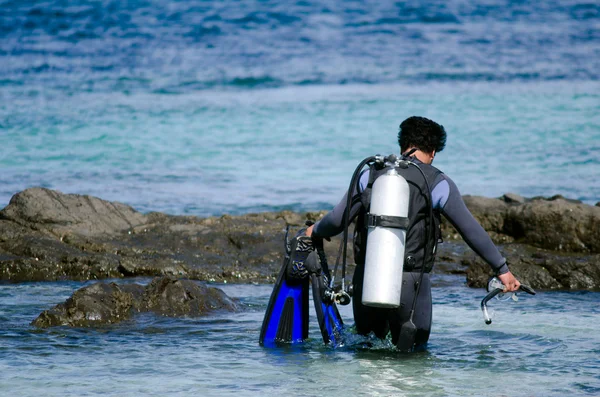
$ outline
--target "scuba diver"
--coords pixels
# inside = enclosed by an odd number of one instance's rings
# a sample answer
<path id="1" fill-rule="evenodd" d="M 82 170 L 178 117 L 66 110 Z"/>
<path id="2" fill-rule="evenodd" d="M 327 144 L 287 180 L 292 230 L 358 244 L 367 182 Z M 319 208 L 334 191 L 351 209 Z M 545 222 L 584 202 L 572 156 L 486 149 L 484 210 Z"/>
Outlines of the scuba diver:
<path id="1" fill-rule="evenodd" d="M 314 241 L 321 241 L 344 232 L 347 240 L 348 221 L 354 221 L 354 257 L 356 265 L 351 287 L 354 318 L 357 332 L 364 336 L 372 332 L 379 338 L 384 338 L 391 332 L 392 341 L 401 350 L 408 351 L 425 346 L 430 336 L 432 317 L 431 287 L 429 274 L 434 264 L 437 243 L 441 239 L 440 222 L 442 214 L 452 224 L 469 246 L 488 263 L 504 286 L 504 292 L 516 291 L 522 286 L 509 270 L 507 263 L 493 243 L 489 236 L 468 210 L 455 183 L 446 175 L 431 165 L 436 155 L 444 149 L 446 141 L 446 132 L 443 126 L 427 118 L 414 116 L 406 119 L 400 124 L 398 136 L 401 157 L 392 161 L 364 162 L 370 168 L 362 170 L 357 169 L 357 181 L 336 206 L 319 221 L 305 230 L 303 237 L 309 237 Z M 396 280 L 383 272 L 381 264 L 369 265 L 378 267 L 379 278 L 372 278 L 365 270 L 370 255 L 377 261 L 396 255 L 388 255 L 385 239 L 371 237 L 371 230 L 380 226 L 402 231 L 403 251 Z M 375 192 L 376 181 L 391 173 L 402 177 L 407 183 L 404 201 L 407 213 L 402 216 L 380 216 L 370 214 L 377 199 L 384 206 L 396 205 L 395 196 L 379 197 L 383 193 Z M 378 295 L 388 282 L 399 284 L 398 288 L 399 304 L 373 303 L 365 294 Z M 304 269 L 301 262 L 296 260 L 297 268 Z"/>

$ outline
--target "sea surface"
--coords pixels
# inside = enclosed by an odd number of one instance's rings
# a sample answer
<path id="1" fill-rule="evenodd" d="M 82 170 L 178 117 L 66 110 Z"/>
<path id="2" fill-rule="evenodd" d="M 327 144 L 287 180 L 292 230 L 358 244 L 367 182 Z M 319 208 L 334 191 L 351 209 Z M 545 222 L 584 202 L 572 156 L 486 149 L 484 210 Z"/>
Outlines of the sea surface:
<path id="1" fill-rule="evenodd" d="M 464 287 L 462 276 L 435 276 L 433 294 L 434 305 L 432 334 L 426 351 L 404 355 L 395 351 L 390 342 L 357 336 L 353 330 L 351 308 L 343 305 L 340 311 L 348 326 L 344 345 L 334 348 L 323 344 L 315 315 L 311 312 L 310 340 L 300 347 L 265 348 L 258 345 L 258 334 L 272 287 L 268 285 L 224 285 L 218 286 L 247 308 L 242 312 L 217 314 L 202 318 L 170 318 L 142 315 L 120 325 L 94 329 L 71 329 L 62 327 L 39 331 L 28 325 L 40 312 L 62 301 L 83 284 L 74 282 L 27 283 L 1 286 L 0 294 L 0 394 L 9 396 L 192 396 L 282 396 L 498 396 L 596 396 L 600 394 L 600 323 L 599 292 L 540 292 L 534 297 L 523 296 L 518 302 L 493 300 L 489 303 L 494 323 L 485 325 L 479 304 L 486 291 Z"/>
<path id="2" fill-rule="evenodd" d="M 412 115 L 426 116 L 444 125 L 449 135 L 446 149 L 433 162 L 456 182 L 463 194 L 497 197 L 510 191 L 527 197 L 560 195 L 592 205 L 600 201 L 600 4 L 593 1 L 461 1 L 232 1 L 0 0 L 0 209 L 8 204 L 14 194 L 34 185 L 124 202 L 140 211 L 205 216 L 291 209 L 297 211 L 329 209 L 341 198 L 358 163 L 369 155 L 396 153 L 399 122 Z M 143 316 L 132 322 L 104 329 L 34 329 L 28 325 L 40 312 L 68 298 L 81 282 L 0 284 L 0 394 L 20 396 L 55 395 L 270 395 L 543 396 L 600 395 L 598 292 L 544 292 L 519 302 L 497 302 L 497 322 L 486 327 L 477 306 L 484 291 L 467 289 L 460 277 L 439 280 L 434 292 L 434 329 L 428 351 L 408 356 L 399 355 L 384 341 L 369 349 L 352 331 L 352 312 L 343 313 L 350 328 L 347 345 L 334 349 L 322 345 L 313 326 L 311 341 L 301 348 L 267 349 L 257 346 L 258 331 L 271 286 L 221 286 L 229 294 L 240 298 L 248 310 L 236 315 L 219 314 L 200 319 L 168 319 Z"/>

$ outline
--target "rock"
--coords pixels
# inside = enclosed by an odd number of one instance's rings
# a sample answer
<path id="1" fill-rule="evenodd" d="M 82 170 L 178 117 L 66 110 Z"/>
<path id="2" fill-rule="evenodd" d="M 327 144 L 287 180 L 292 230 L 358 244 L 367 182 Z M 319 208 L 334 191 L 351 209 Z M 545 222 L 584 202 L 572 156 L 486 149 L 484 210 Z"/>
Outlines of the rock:
<path id="1" fill-rule="evenodd" d="M 159 213 L 139 214 L 129 207 L 86 196 L 68 195 L 36 187 L 17 194 L 0 214 L 0 280 L 15 282 L 71 279 L 84 280 L 129 277 L 169 276 L 194 280 L 246 283 L 252 282 L 273 283 L 283 260 L 283 237 L 286 226 L 291 226 L 290 235 L 294 235 L 307 221 L 320 219 L 326 212 L 295 213 L 290 211 L 201 218 L 190 216 L 173 216 Z M 523 255 L 513 263 L 531 261 L 536 263 L 536 251 L 519 248 L 524 246 L 553 250 L 551 263 L 571 263 L 574 253 L 591 257 L 600 252 L 600 207 L 587 205 L 559 197 L 522 200 L 508 192 L 501 200 L 465 195 L 465 203 L 496 243 L 502 245 L 502 250 L 520 249 Z M 462 241 L 449 222 L 442 222 L 443 237 L 448 243 L 440 245 L 437 272 L 464 273 L 472 253 Z M 555 288 L 579 288 L 586 285 L 596 285 L 594 266 L 584 261 L 577 266 L 591 266 L 589 271 L 579 267 L 582 277 L 561 284 Z M 334 265 L 341 235 L 324 245 L 330 265 Z M 348 251 L 348 276 L 354 271 L 351 246 Z M 540 285 L 553 285 L 541 272 L 537 275 Z"/>
<path id="2" fill-rule="evenodd" d="M 509 206 L 503 200 L 487 198 L 476 196 L 465 195 L 463 198 L 466 205 L 469 210 L 485 230 L 489 232 L 502 233 L 504 230 L 504 223 Z"/>
<path id="3" fill-rule="evenodd" d="M 592 255 L 586 256 L 572 255 L 562 256 L 550 251 L 534 249 L 525 246 L 513 245 L 504 252 L 511 271 L 519 281 L 536 289 L 596 290 L 600 290 L 600 255 Z M 489 266 L 480 259 L 472 255 L 464 261 L 469 266 L 466 273 L 467 283 L 470 287 L 482 288 L 486 286 L 489 279 L 493 274 Z"/>
<path id="4" fill-rule="evenodd" d="M 600 208 L 573 202 L 559 198 L 552 200 L 534 200 L 522 205 L 510 207 L 506 216 L 504 227 L 504 231 L 520 242 L 551 250 L 571 252 L 583 252 L 600 253 Z"/>
<path id="5" fill-rule="evenodd" d="M 518 204 L 522 204 L 526 202 L 525 198 L 519 195 L 512 193 L 505 193 L 502 198 L 505 202 L 511 204 L 511 203 Z"/>
<path id="6" fill-rule="evenodd" d="M 42 313 L 31 324 L 42 328 L 57 326 L 86 327 L 95 327 L 115 324 L 131 318 L 135 312 L 143 312 L 150 311 L 160 315 L 171 316 L 201 316 L 217 310 L 238 311 L 238 305 L 221 290 L 188 280 L 180 280 L 168 277 L 156 278 L 146 287 L 135 283 L 118 285 L 114 283 L 105 283 L 101 282 L 79 289 L 65 302 L 57 305 L 53 308 Z"/>
<path id="7" fill-rule="evenodd" d="M 72 233 L 89 236 L 96 236 L 104 234 L 113 235 L 136 226 L 146 223 L 146 217 L 129 206 L 116 202 L 110 202 L 86 195 L 66 194 L 43 188 L 30 188 L 13 196 L 8 206 L 0 212 L 0 218 L 12 220 L 22 224 L 40 224 L 57 235 Z"/>
<path id="8" fill-rule="evenodd" d="M 235 217 L 229 216 L 205 218 L 174 216 L 156 213 L 141 215 L 129 207 L 86 196 L 68 195 L 46 189 L 34 188 L 15 195 L 8 206 L 0 212 L 0 279 L 15 282 L 69 279 L 82 280 L 126 277 L 171 275 L 201 280 L 247 282 L 253 281 L 272 282 L 280 266 L 283 249 L 283 236 L 287 221 L 301 226 L 308 217 L 317 217 L 319 213 L 296 214 L 289 211 L 277 213 L 249 214 Z"/>
<path id="9" fill-rule="evenodd" d="M 142 299 L 141 310 L 151 311 L 157 314 L 168 316 L 200 316 L 212 311 L 218 310 L 237 311 L 237 305 L 222 290 L 189 280 L 183 280 L 167 277 L 155 278 L 147 287 Z"/>
<path id="10" fill-rule="evenodd" d="M 125 292 L 115 283 L 97 283 L 78 290 L 65 302 L 56 306 L 52 309 L 45 311 L 36 319 L 31 324 L 37 327 L 68 326 L 75 327 L 89 327 L 117 323 L 131 317 L 133 305 L 134 294 L 130 292 Z M 138 287 L 129 287 L 130 290 Z"/>

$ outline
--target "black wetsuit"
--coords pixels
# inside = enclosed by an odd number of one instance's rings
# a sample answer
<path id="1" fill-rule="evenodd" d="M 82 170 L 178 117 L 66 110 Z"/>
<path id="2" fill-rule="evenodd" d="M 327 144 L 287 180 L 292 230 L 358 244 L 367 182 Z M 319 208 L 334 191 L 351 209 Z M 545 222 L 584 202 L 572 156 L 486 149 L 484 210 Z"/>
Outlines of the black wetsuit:
<path id="1" fill-rule="evenodd" d="M 429 180 L 432 205 L 438 219 L 440 214 L 449 220 L 470 247 L 480 256 L 499 274 L 507 272 L 506 262 L 485 231 L 474 218 L 465 205 L 458 189 L 452 180 L 434 167 L 422 163 L 414 157 L 410 159 L 416 163 L 427 169 L 433 180 Z M 422 258 L 418 263 L 410 263 L 405 259 L 401 297 L 401 306 L 397 309 L 389 309 L 369 307 L 362 305 L 362 285 L 364 270 L 364 255 L 357 253 L 355 244 L 355 258 L 357 266 L 353 279 L 354 294 L 353 299 L 353 309 L 357 332 L 366 335 L 372 331 L 379 337 L 383 338 L 391 331 L 393 344 L 397 343 L 401 325 L 409 318 L 415 291 L 414 287 L 419 278 Z M 432 310 L 431 289 L 429 275 L 434 257 L 429 260 L 431 266 L 426 266 L 413 319 L 417 329 L 416 345 L 421 345 L 427 342 L 431 328 L 431 314 Z M 331 237 L 342 232 L 344 224 L 343 219 L 347 201 L 347 194 L 322 220 L 315 224 L 314 233 L 322 237 Z M 350 220 L 365 212 L 365 202 L 358 199 L 369 185 L 370 170 L 366 170 L 361 175 L 358 188 L 353 193 L 353 205 L 350 212 Z M 410 185 L 422 184 L 422 176 L 414 173 L 405 176 Z M 407 236 L 407 248 L 413 243 L 409 239 L 424 238 L 422 233 L 411 233 L 409 229 Z M 430 233 L 431 240 L 429 246 L 433 247 L 437 242 L 437 233 Z M 358 228 L 363 223 L 358 219 Z M 426 243 L 421 240 L 421 247 Z"/>

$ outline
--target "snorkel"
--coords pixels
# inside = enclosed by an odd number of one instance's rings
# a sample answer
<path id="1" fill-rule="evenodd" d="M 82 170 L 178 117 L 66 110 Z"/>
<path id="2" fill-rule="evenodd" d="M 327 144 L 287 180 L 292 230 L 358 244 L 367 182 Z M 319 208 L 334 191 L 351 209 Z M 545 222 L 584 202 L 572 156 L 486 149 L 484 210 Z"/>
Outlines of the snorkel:
<path id="1" fill-rule="evenodd" d="M 511 299 L 514 301 L 518 300 L 517 292 L 523 291 L 531 295 L 535 295 L 536 293 L 532 288 L 526 285 L 521 284 L 518 290 L 513 292 L 504 293 L 504 286 L 498 278 L 494 277 L 488 281 L 487 288 L 488 294 L 482 299 L 481 304 L 481 310 L 482 310 L 485 322 L 488 325 L 492 323 L 492 319 L 488 312 L 487 305 L 488 301 L 495 297 L 499 300 L 506 300 Z"/>

